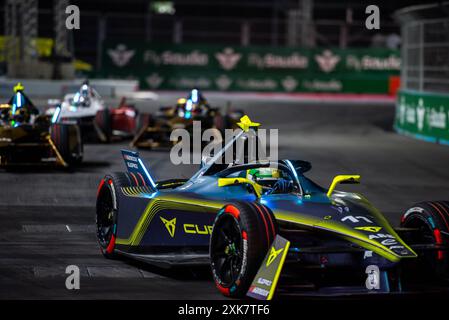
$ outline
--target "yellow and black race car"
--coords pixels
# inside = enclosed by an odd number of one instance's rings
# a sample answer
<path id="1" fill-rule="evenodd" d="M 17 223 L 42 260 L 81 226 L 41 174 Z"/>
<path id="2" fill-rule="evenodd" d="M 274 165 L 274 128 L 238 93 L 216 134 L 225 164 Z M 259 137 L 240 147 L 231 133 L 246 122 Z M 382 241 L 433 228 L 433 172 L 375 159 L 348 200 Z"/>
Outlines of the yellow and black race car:
<path id="1" fill-rule="evenodd" d="M 212 158 L 202 163 L 200 169 L 189 179 L 156 181 L 137 152 L 122 150 L 127 172 L 109 173 L 102 179 L 98 188 L 96 214 L 98 242 L 105 257 L 124 256 L 160 266 L 177 266 L 210 265 L 215 283 L 220 292 L 229 297 L 250 297 L 263 300 L 272 300 L 277 287 L 281 290 L 297 289 L 301 293 L 326 295 L 347 294 L 421 292 L 434 285 L 447 294 L 449 286 L 449 201 L 428 201 L 419 203 L 406 210 L 402 218 L 400 227 L 394 228 L 382 213 L 360 193 L 337 191 L 337 185 L 344 183 L 359 183 L 360 175 L 336 175 L 328 188 L 319 186 L 305 175 L 311 168 L 311 164 L 303 160 L 260 160 L 226 163 L 226 153 L 235 150 L 251 150 L 247 146 L 253 139 L 258 124 L 244 116 L 239 124 L 242 130 Z"/>
<path id="2" fill-rule="evenodd" d="M 140 148 L 170 147 L 178 141 L 170 141 L 170 135 L 174 129 L 185 129 L 192 133 L 194 121 L 201 121 L 201 132 L 207 129 L 215 128 L 223 135 L 225 129 L 236 129 L 238 120 L 243 116 L 243 112 L 239 111 L 228 112 L 223 115 L 218 108 L 211 107 L 201 92 L 197 89 L 193 89 L 187 98 L 182 98 L 178 99 L 176 106 L 161 107 L 158 113 L 154 115 L 146 114 L 140 114 L 136 126 L 136 134 L 130 145 Z"/>
<path id="3" fill-rule="evenodd" d="M 60 107 L 57 108 L 55 113 L 51 116 L 40 114 L 39 111 L 31 101 L 24 93 L 24 88 L 19 82 L 14 89 L 14 94 L 8 103 L 0 105 L 0 167 L 8 166 L 44 164 L 56 164 L 65 167 L 78 163 L 82 160 L 83 150 L 79 128 L 76 124 L 68 123 L 63 123 L 59 122 Z"/>

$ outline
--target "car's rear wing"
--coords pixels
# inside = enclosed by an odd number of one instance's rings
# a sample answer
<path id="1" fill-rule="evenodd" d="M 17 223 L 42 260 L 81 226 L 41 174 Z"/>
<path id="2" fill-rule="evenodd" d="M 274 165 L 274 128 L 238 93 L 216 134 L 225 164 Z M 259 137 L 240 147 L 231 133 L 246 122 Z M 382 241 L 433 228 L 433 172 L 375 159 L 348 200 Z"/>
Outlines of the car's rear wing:
<path id="1" fill-rule="evenodd" d="M 146 185 L 150 187 L 155 191 L 157 191 L 156 185 L 152 177 L 140 158 L 138 152 L 127 150 L 121 150 L 128 172 L 138 180 L 142 181 Z"/>

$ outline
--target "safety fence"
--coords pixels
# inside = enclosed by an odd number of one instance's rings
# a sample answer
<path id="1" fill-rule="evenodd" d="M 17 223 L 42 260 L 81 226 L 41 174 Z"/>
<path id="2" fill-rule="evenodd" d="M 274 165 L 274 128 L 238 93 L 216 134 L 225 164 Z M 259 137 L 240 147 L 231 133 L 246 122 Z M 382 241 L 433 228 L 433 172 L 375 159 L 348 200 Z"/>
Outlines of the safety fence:
<path id="1" fill-rule="evenodd" d="M 403 42 L 401 55 L 403 63 L 401 69 L 401 90 L 398 95 L 395 127 L 398 132 L 428 141 L 445 144 L 449 144 L 449 20 L 445 12 L 449 9 L 449 3 L 440 3 L 404 8 L 396 13 L 397 18 L 401 23 L 401 29 Z"/>

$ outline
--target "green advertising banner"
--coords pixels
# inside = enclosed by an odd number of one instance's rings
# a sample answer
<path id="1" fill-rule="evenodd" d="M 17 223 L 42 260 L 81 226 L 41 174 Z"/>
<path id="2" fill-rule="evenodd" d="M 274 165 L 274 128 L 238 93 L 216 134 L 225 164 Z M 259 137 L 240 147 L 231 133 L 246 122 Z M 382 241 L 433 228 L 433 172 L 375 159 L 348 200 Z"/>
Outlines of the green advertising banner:
<path id="1" fill-rule="evenodd" d="M 443 95 L 406 91 L 399 91 L 396 109 L 395 127 L 398 132 L 428 141 L 445 144 L 449 144 L 449 95 Z"/>
<path id="2" fill-rule="evenodd" d="M 226 91 L 266 91 L 289 92 L 340 92 L 363 93 L 388 93 L 391 77 L 398 77 L 400 68 L 400 59 L 399 52 L 395 50 L 377 49 L 313 49 L 254 47 L 236 47 L 180 45 L 157 45 L 149 43 L 116 42 L 106 43 L 103 55 L 103 67 L 100 71 L 100 76 L 108 78 L 114 77 L 140 79 L 141 88 L 155 89 L 182 90 L 197 87 L 202 89 Z"/>

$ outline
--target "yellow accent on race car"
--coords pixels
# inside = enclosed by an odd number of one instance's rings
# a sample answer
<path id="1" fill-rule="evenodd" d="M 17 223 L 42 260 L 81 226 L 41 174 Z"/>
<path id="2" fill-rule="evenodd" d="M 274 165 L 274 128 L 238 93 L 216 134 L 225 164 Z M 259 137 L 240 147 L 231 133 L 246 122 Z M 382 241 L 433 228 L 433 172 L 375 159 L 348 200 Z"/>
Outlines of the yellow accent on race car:
<path id="1" fill-rule="evenodd" d="M 269 296 L 268 294 L 267 300 L 272 300 L 274 293 L 276 289 L 279 278 L 281 273 L 282 267 L 284 264 L 290 245 L 290 243 L 288 240 L 283 250 L 280 260 L 279 266 L 274 277 L 272 285 L 270 289 Z"/>
<path id="2" fill-rule="evenodd" d="M 219 178 L 218 181 L 218 186 L 221 187 L 232 185 L 244 184 L 248 184 L 251 185 L 258 198 L 261 196 L 262 192 L 262 186 L 261 186 L 252 180 L 245 178 L 240 177 L 236 177 L 234 178 Z"/>
<path id="3" fill-rule="evenodd" d="M 348 227 L 336 221 L 330 220 L 322 220 L 316 217 L 304 215 L 300 215 L 277 209 L 275 215 L 277 220 L 287 222 L 303 225 L 303 226 L 314 227 L 319 226 L 321 229 L 331 233 L 335 233 L 350 241 L 368 249 L 380 255 L 393 262 L 396 262 L 405 257 L 400 256 L 382 244 L 366 237 L 366 235 L 359 231 Z M 408 250 L 410 251 L 411 256 L 407 256 L 406 258 L 411 257 L 417 257 L 416 253 L 400 238 L 391 226 L 387 225 L 383 227 L 385 231 L 394 236 L 396 240 Z M 377 218 L 379 219 L 380 212 Z"/>
<path id="4" fill-rule="evenodd" d="M 160 217 L 160 218 L 167 230 L 171 237 L 173 238 L 175 234 L 176 228 L 176 218 L 174 218 L 170 220 L 168 220 L 162 217 Z"/>
<path id="5" fill-rule="evenodd" d="M 374 233 L 379 232 L 382 228 L 383 227 L 373 226 L 364 226 L 360 227 L 355 227 L 355 229 L 360 230 L 372 232 Z"/>
<path id="6" fill-rule="evenodd" d="M 58 161 L 62 166 L 67 167 L 68 167 L 68 165 L 61 155 L 56 146 L 52 140 L 50 136 L 49 134 L 46 138 L 50 146 L 54 152 Z"/>
<path id="7" fill-rule="evenodd" d="M 327 195 L 329 197 L 331 196 L 336 186 L 340 183 L 359 183 L 360 181 L 361 176 L 359 175 L 339 175 L 335 176 L 328 190 Z"/>
<path id="8" fill-rule="evenodd" d="M 242 117 L 241 117 L 239 122 L 237 124 L 244 132 L 248 132 L 250 128 L 254 127 L 258 127 L 261 125 L 260 123 L 252 122 L 250 118 L 246 115 Z"/>
<path id="9" fill-rule="evenodd" d="M 167 196 L 153 199 L 148 204 L 146 208 L 140 217 L 129 237 L 125 239 L 119 238 L 116 239 L 116 243 L 120 245 L 126 245 L 135 246 L 139 245 L 143 237 L 155 215 L 162 210 L 167 209 L 174 209 L 199 212 L 206 212 L 202 209 L 205 207 L 210 207 L 211 209 L 218 210 L 223 207 L 224 203 L 213 201 L 208 201 L 177 197 Z"/>
<path id="10" fill-rule="evenodd" d="M 18 82 L 14 88 L 14 92 L 23 91 L 24 89 L 23 85 L 19 82 L 19 84 Z"/>
<path id="11" fill-rule="evenodd" d="M 267 260 L 266 264 L 267 268 L 277 257 L 282 251 L 285 248 L 282 248 L 278 250 L 277 251 L 273 245 L 271 248 L 270 254 Z"/>

